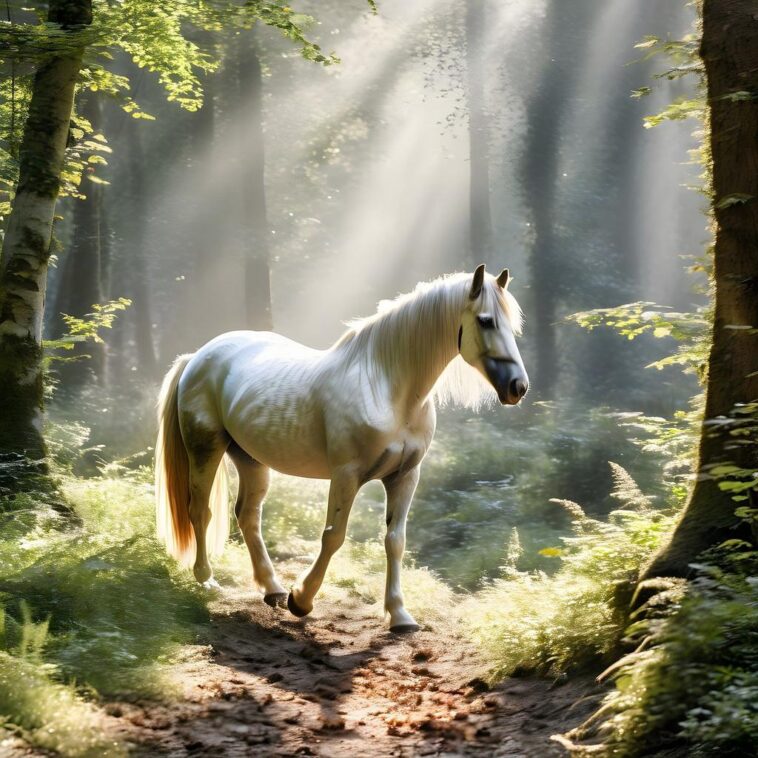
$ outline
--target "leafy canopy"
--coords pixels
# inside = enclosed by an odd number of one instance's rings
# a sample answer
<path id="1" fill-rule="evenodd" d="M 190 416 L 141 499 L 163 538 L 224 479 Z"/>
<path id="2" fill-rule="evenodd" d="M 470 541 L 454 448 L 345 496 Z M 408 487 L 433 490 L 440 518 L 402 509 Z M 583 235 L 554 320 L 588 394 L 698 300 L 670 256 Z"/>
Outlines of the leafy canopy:
<path id="1" fill-rule="evenodd" d="M 181 0 L 169 3 L 157 3 L 150 0 L 94 0 L 92 25 L 68 30 L 46 21 L 47 3 L 36 3 L 29 7 L 18 2 L 8 2 L 5 18 L 0 20 L 0 152 L 0 224 L 9 212 L 18 173 L 18 155 L 36 67 L 53 56 L 84 51 L 80 76 L 80 89 L 102 93 L 115 99 L 134 118 L 152 119 L 132 97 L 129 77 L 117 71 L 115 62 L 125 54 L 137 66 L 154 74 L 164 88 L 167 99 L 190 111 L 198 110 L 203 104 L 202 77 L 219 67 L 219 51 L 213 44 L 212 33 L 227 30 L 247 29 L 259 23 L 275 28 L 298 47 L 304 59 L 325 65 L 338 63 L 335 54 L 327 54 L 305 35 L 313 20 L 277 0 L 249 0 L 240 3 L 229 0 Z M 72 137 L 62 180 L 62 195 L 82 196 L 78 189 L 84 167 L 106 163 L 103 154 L 109 152 L 104 135 L 94 133 L 87 119 L 74 115 Z M 102 181 L 93 173 L 87 173 L 92 182 Z"/>

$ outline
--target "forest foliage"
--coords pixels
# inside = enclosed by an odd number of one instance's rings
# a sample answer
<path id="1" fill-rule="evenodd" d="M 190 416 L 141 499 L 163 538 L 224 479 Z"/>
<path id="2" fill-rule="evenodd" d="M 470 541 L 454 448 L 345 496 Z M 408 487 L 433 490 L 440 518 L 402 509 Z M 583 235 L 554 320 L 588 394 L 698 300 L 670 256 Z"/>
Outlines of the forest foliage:
<path id="1" fill-rule="evenodd" d="M 114 3 L 107 0 L 93 0 L 93 23 L 78 30 L 65 29 L 46 20 L 46 9 L 14 6 L 13 10 L 22 20 L 16 23 L 9 18 L 0 20 L 0 64 L 5 74 L 0 82 L 0 215 L 0 222 L 9 212 L 17 179 L 19 150 L 29 103 L 35 67 L 48 58 L 82 48 L 86 53 L 80 75 L 79 91 L 96 92 L 117 102 L 124 111 L 137 119 L 154 119 L 134 98 L 132 84 L 119 59 L 125 55 L 139 68 L 155 74 L 168 100 L 189 111 L 196 111 L 203 103 L 203 77 L 218 68 L 222 51 L 213 39 L 213 32 L 246 29 L 259 22 L 272 27 L 297 46 L 305 59 L 328 66 L 339 61 L 333 53 L 325 54 L 318 45 L 307 38 L 307 28 L 314 20 L 281 2 L 254 1 L 242 3 L 197 1 L 162 4 L 136 0 Z M 71 140 L 62 177 L 61 196 L 83 197 L 87 189 L 81 186 L 83 175 L 91 182 L 105 182 L 93 168 L 107 164 L 107 155 L 111 152 L 106 136 L 79 113 L 73 112 Z"/>

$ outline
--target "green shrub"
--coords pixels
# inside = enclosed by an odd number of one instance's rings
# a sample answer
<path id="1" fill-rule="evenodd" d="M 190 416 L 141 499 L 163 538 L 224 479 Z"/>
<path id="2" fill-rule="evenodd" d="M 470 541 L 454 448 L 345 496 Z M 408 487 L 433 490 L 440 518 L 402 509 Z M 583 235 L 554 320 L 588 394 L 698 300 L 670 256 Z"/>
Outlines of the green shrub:
<path id="1" fill-rule="evenodd" d="M 680 583 L 665 598 L 657 597 L 656 606 L 646 609 L 649 617 L 630 626 L 629 635 L 640 644 L 638 650 L 622 659 L 611 671 L 616 685 L 592 720 L 568 735 L 575 742 L 567 744 L 576 753 L 631 756 L 649 755 L 654 750 L 674 749 L 689 756 L 743 756 L 752 754 L 758 741 L 758 552 L 742 549 L 729 556 L 713 556 L 719 563 L 697 565 L 698 576 L 687 585 Z"/>

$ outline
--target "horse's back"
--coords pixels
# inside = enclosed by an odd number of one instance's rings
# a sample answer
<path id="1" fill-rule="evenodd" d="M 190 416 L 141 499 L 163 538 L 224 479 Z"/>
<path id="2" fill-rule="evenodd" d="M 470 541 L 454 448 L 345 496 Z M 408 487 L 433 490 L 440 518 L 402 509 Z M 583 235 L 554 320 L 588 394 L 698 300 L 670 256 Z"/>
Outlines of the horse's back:
<path id="1" fill-rule="evenodd" d="M 271 332 L 237 331 L 219 335 L 198 350 L 189 362 L 181 383 L 184 404 L 195 413 L 216 415 L 215 421 L 252 457 L 280 471 L 307 476 L 325 476 L 323 455 L 315 454 L 315 448 L 323 447 L 323 420 L 316 389 L 323 353 Z M 290 469 L 290 462 L 304 457 L 311 461 L 297 471 Z"/>

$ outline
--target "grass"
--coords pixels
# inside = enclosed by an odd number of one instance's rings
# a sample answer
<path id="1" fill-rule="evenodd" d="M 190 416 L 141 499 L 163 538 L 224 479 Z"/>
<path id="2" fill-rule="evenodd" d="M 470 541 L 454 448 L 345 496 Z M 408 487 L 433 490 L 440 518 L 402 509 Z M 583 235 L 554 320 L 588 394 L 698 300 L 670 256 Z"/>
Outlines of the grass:
<path id="1" fill-rule="evenodd" d="M 160 663 L 179 645 L 195 638 L 193 626 L 207 619 L 202 594 L 184 574 L 177 571 L 153 536 L 152 495 L 144 471 L 120 478 L 109 477 L 85 480 L 68 477 L 63 480 L 63 492 L 83 522 L 79 528 L 62 528 L 59 522 L 41 514 L 17 539 L 2 539 L 0 555 L 13 552 L 16 559 L 3 561 L 0 571 L 0 597 L 9 617 L 19 619 L 23 603 L 27 603 L 34 620 L 49 620 L 49 634 L 44 647 L 46 659 L 56 665 L 64 675 L 109 696 L 125 692 L 149 695 L 161 694 Z"/>
<path id="2" fill-rule="evenodd" d="M 0 606 L 4 620 L 0 646 L 0 724 L 10 726 L 32 744 L 68 756 L 119 754 L 120 748 L 102 733 L 102 722 L 90 701 L 99 697 L 169 697 L 174 691 L 166 672 L 183 645 L 194 641 L 208 616 L 202 591 L 171 563 L 153 536 L 152 497 L 146 470 L 85 480 L 65 475 L 61 484 L 67 498 L 75 507 L 81 523 L 73 526 L 28 495 L 4 499 L 0 504 Z"/>
<path id="3" fill-rule="evenodd" d="M 55 669 L 36 660 L 31 660 L 0 651 L 0 727 L 18 734 L 31 744 L 64 756 L 106 758 L 126 755 L 126 751 L 122 745 L 104 735 L 101 722 L 95 708 L 80 697 L 73 686 L 58 683 Z"/>
<path id="4" fill-rule="evenodd" d="M 616 494 L 624 500 L 624 507 L 611 512 L 607 521 L 589 518 L 578 504 L 568 501 L 558 501 L 571 515 L 573 534 L 561 539 L 561 545 L 542 551 L 560 564 L 552 575 L 541 571 L 525 572 L 516 568 L 520 550 L 517 533 L 512 537 L 509 564 L 504 567 L 502 576 L 462 603 L 460 607 L 461 618 L 470 635 L 485 652 L 492 663 L 491 677 L 497 679 L 526 670 L 556 676 L 598 660 L 615 649 L 624 631 L 625 618 L 622 610 L 641 565 L 663 540 L 671 527 L 672 517 L 663 515 L 650 508 L 624 470 L 617 467 L 614 473 L 617 482 Z"/>

